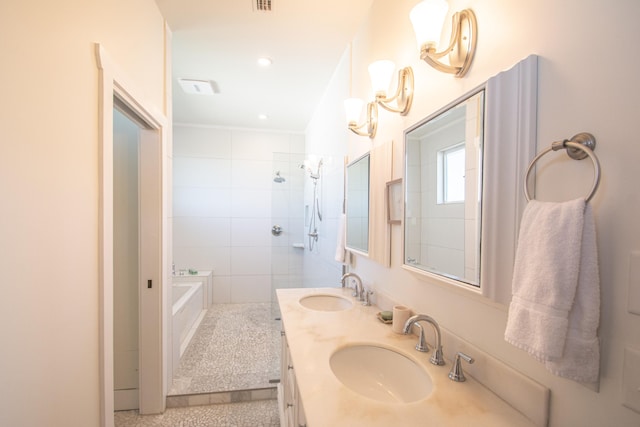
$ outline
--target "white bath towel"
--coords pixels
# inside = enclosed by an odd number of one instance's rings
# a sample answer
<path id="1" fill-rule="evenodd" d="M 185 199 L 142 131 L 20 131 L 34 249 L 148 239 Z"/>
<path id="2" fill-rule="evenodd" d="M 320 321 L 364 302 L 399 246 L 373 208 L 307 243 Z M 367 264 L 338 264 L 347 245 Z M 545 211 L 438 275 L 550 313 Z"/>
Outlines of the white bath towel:
<path id="1" fill-rule="evenodd" d="M 516 254 L 512 287 L 513 295 L 509 310 L 505 339 L 512 344 L 526 351 L 543 363 L 552 373 L 581 382 L 597 382 L 599 367 L 599 348 L 597 333 L 599 320 L 600 298 L 595 226 L 591 208 L 582 198 L 562 203 L 530 201 L 523 215 Z"/>
<path id="2" fill-rule="evenodd" d="M 344 264 L 348 264 L 349 258 L 349 254 L 346 250 L 346 215 L 342 214 L 339 219 L 338 226 L 337 243 L 335 255 L 335 260 L 340 263 Z"/>

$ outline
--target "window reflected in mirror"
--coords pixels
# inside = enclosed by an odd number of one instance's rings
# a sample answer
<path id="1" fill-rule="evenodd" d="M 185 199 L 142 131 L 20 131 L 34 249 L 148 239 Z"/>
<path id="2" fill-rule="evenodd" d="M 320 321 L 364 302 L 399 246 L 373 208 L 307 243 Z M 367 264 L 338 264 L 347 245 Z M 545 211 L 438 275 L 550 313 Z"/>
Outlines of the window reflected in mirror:
<path id="1" fill-rule="evenodd" d="M 484 90 L 480 90 L 452 106 L 430 117 L 405 133 L 405 233 L 404 264 L 424 271 L 467 283 L 477 287 L 480 281 L 480 244 L 482 171 L 484 120 Z"/>
<path id="2" fill-rule="evenodd" d="M 348 164 L 347 169 L 346 214 L 347 218 L 346 231 L 346 248 L 363 253 L 368 253 L 369 239 L 369 180 L 370 158 L 369 153 Z"/>

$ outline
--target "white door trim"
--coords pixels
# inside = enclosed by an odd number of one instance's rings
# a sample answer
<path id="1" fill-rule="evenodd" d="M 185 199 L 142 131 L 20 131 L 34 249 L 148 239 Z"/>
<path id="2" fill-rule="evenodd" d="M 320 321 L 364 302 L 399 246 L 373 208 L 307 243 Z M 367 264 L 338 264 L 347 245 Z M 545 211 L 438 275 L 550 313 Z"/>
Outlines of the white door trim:
<path id="1" fill-rule="evenodd" d="M 99 328 L 100 426 L 105 427 L 114 427 L 113 340 L 113 97 L 117 97 L 146 122 L 151 130 L 142 131 L 141 140 L 152 140 L 155 146 L 151 163 L 157 181 L 157 190 L 152 202 L 159 210 L 158 217 L 153 220 L 151 233 L 157 237 L 154 242 L 157 259 L 144 281 L 153 279 L 153 286 L 148 293 L 145 285 L 141 290 L 140 328 L 141 332 L 140 365 L 140 413 L 161 413 L 165 410 L 166 391 L 164 375 L 163 324 L 163 291 L 167 278 L 164 272 L 168 271 L 163 256 L 163 242 L 166 237 L 166 215 L 163 206 L 166 189 L 163 179 L 167 149 L 167 119 L 157 108 L 144 100 L 134 86 L 110 59 L 103 46 L 96 43 L 95 50 L 99 73 L 99 149 L 98 154 L 99 184 Z"/>

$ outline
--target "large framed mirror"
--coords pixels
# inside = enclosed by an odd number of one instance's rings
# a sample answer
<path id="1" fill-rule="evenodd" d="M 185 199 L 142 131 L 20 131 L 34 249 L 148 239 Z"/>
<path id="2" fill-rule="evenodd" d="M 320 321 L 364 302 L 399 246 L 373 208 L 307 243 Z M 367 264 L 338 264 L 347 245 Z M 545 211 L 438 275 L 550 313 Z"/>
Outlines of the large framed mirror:
<path id="1" fill-rule="evenodd" d="M 346 247 L 348 250 L 363 254 L 369 253 L 369 225 L 370 161 L 370 153 L 366 154 L 349 163 L 346 169 L 346 215 L 347 219 L 346 230 Z"/>
<path id="2" fill-rule="evenodd" d="M 481 194 L 484 130 L 484 86 L 428 118 L 405 133 L 405 189 L 406 193 L 404 250 L 406 263 L 416 268 L 466 283 L 473 286 L 480 286 L 479 265 L 481 218 Z"/>
<path id="3" fill-rule="evenodd" d="M 508 70 L 498 74 L 479 87 L 452 102 L 405 131 L 404 212 L 403 268 L 435 282 L 461 287 L 481 294 L 498 303 L 508 304 L 511 294 L 511 277 L 519 224 L 526 201 L 522 192 L 524 176 L 529 160 L 535 156 L 537 113 L 537 56 L 531 55 Z"/>

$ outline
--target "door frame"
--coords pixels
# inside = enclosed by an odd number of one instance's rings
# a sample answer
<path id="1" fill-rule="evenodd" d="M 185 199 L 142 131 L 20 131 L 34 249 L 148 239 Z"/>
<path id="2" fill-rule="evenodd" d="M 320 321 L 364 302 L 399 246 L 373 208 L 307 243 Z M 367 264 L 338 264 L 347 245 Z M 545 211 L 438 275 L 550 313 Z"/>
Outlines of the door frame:
<path id="1" fill-rule="evenodd" d="M 94 46 L 99 74 L 99 106 L 98 125 L 99 143 L 98 156 L 99 178 L 99 368 L 100 390 L 100 426 L 112 427 L 114 423 L 114 401 L 113 294 L 113 116 L 114 98 L 115 96 L 148 125 L 149 130 L 141 129 L 140 139 L 141 153 L 141 186 L 151 184 L 146 193 L 140 197 L 150 206 L 151 215 L 145 214 L 145 225 L 141 225 L 140 233 L 145 236 L 145 253 L 152 255 L 141 257 L 140 303 L 140 358 L 139 366 L 140 414 L 162 413 L 165 408 L 166 392 L 164 336 L 163 295 L 168 278 L 166 262 L 164 255 L 167 245 L 166 187 L 164 181 L 167 155 L 168 125 L 167 119 L 155 107 L 144 100 L 136 89 L 110 58 L 103 46 L 98 43 Z M 147 280 L 152 280 L 152 288 L 147 288 Z M 145 185 L 143 175 L 148 178 Z"/>

